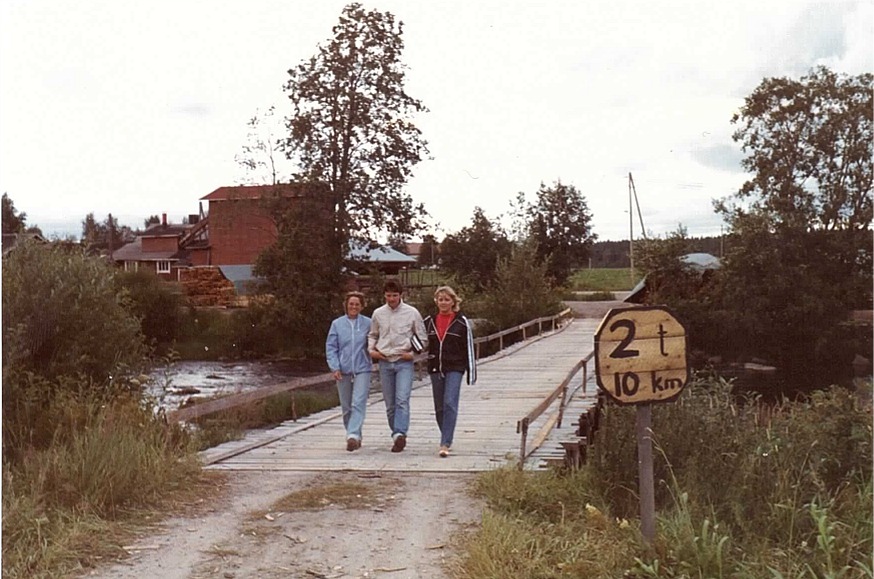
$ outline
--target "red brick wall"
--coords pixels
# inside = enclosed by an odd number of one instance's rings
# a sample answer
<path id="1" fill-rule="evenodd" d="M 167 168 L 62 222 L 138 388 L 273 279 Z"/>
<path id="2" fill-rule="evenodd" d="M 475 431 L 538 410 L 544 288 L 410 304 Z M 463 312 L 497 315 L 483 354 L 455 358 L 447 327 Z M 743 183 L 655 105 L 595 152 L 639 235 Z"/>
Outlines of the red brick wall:
<path id="1" fill-rule="evenodd" d="M 210 265 L 210 248 L 196 248 L 190 250 L 189 258 L 193 266 L 199 266 Z"/>
<path id="2" fill-rule="evenodd" d="M 178 248 L 179 237 L 175 236 L 169 236 L 165 237 L 142 237 L 142 248 L 144 252 L 176 251 Z"/>
<path id="3" fill-rule="evenodd" d="M 259 253 L 276 241 L 277 237 L 276 226 L 261 205 L 260 200 L 230 200 L 210 201 L 209 214 L 209 235 L 211 250 L 210 265 L 236 265 L 253 264 Z"/>

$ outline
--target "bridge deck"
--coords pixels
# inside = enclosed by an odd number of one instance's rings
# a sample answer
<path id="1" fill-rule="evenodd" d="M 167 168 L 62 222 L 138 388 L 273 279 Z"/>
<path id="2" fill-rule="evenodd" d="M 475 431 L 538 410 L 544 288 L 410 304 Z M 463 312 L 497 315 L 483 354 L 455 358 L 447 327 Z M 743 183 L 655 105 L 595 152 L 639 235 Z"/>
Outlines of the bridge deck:
<path id="1" fill-rule="evenodd" d="M 516 432 L 516 423 L 557 387 L 576 363 L 592 350 L 594 333 L 599 320 L 577 319 L 559 331 L 515 346 L 480 363 L 478 384 L 473 386 L 462 385 L 459 415 L 451 457 L 444 459 L 438 457 L 439 433 L 435 420 L 429 379 L 425 375 L 415 383 L 411 401 L 411 421 L 406 450 L 401 453 L 390 453 L 391 441 L 380 393 L 371 394 L 363 430 L 363 447 L 355 452 L 346 452 L 344 431 L 338 409 L 327 410 L 294 422 L 290 421 L 270 430 L 249 433 L 243 440 L 227 443 L 203 452 L 201 456 L 211 469 L 239 470 L 471 472 L 491 470 L 517 460 L 521 437 Z M 575 422 L 582 410 L 594 403 L 595 390 L 590 381 L 587 394 L 578 391 L 578 397 L 566 412 L 562 428 L 553 432 L 539 453 L 535 453 L 525 464 L 528 469 L 543 465 L 538 455 L 558 446 L 557 440 L 573 432 Z M 529 445 L 541 427 L 558 408 L 558 401 L 529 427 Z M 579 374 L 572 386 L 580 383 Z M 591 362 L 588 374 L 594 374 Z"/>

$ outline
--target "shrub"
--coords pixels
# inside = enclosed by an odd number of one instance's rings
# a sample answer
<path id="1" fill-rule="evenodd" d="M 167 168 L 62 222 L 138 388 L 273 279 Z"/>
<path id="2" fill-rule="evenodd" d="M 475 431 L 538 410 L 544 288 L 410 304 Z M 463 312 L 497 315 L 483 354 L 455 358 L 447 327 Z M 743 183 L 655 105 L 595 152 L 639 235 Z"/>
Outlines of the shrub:
<path id="1" fill-rule="evenodd" d="M 99 383 L 109 381 L 127 368 L 133 368 L 142 363 L 145 352 L 138 320 L 124 308 L 114 283 L 115 270 L 104 260 L 87 256 L 79 250 L 69 250 L 49 245 L 30 243 L 15 247 L 3 260 L 3 366 L 33 372 L 49 379 L 64 375 L 84 374 Z"/>
<path id="2" fill-rule="evenodd" d="M 126 293 L 128 309 L 140 320 L 142 332 L 145 338 L 159 345 L 171 344 L 178 336 L 181 328 L 182 306 L 183 301 L 177 290 L 147 270 L 136 272 L 119 272 L 116 278 L 119 289 Z"/>
<path id="3" fill-rule="evenodd" d="M 732 396 L 730 384 L 716 380 L 701 380 L 691 383 L 676 402 L 653 406 L 656 495 L 657 505 L 670 506 L 676 499 L 671 493 L 675 487 L 689 489 L 690 500 L 697 505 L 706 505 L 720 521 L 730 526 L 735 536 L 762 535 L 774 540 L 787 540 L 790 534 L 809 537 L 814 531 L 809 520 L 802 516 L 806 504 L 817 497 L 836 497 L 847 484 L 863 483 L 871 478 L 872 435 L 870 414 L 857 403 L 855 397 L 841 387 L 813 394 L 808 402 L 785 402 L 772 408 L 749 398 L 738 401 Z M 608 498 L 619 516 L 631 516 L 637 511 L 636 483 L 629 473 L 636 473 L 634 407 L 607 406 L 602 421 L 604 432 L 593 456 L 592 467 L 598 470 L 600 491 Z"/>
<path id="4" fill-rule="evenodd" d="M 509 259 L 499 259 L 495 275 L 495 280 L 485 293 L 482 315 L 502 328 L 508 328 L 537 318 L 554 314 L 561 310 L 557 292 L 550 287 L 547 275 L 547 263 L 538 263 L 536 244 L 530 240 L 514 248 Z"/>

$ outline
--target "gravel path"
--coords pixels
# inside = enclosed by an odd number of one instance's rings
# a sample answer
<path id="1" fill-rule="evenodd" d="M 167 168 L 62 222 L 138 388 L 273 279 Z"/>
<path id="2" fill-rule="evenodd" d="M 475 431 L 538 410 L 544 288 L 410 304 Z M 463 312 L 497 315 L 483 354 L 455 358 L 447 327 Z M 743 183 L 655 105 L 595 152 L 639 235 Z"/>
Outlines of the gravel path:
<path id="1" fill-rule="evenodd" d="M 449 577 L 447 566 L 455 557 L 462 532 L 475 527 L 480 520 L 483 505 L 467 493 L 474 475 L 460 474 L 447 475 L 352 473 L 303 473 L 287 472 L 253 473 L 235 472 L 227 474 L 227 482 L 218 499 L 195 516 L 168 519 L 155 534 L 144 536 L 126 548 L 132 556 L 107 568 L 92 571 L 90 576 L 106 579 L 159 578 L 344 578 L 439 579 Z M 285 512 L 276 503 L 291 493 L 309 489 L 325 491 L 315 508 Z M 332 495 L 336 489 L 349 486 L 362 489 L 349 507 Z"/>

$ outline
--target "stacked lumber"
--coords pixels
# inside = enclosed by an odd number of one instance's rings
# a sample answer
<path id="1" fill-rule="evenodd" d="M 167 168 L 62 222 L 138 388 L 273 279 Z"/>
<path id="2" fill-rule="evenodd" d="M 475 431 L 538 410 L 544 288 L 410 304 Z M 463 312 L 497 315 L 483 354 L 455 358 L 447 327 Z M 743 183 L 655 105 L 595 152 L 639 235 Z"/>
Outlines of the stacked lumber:
<path id="1" fill-rule="evenodd" d="M 190 304 L 194 306 L 217 306 L 228 307 L 234 304 L 237 296 L 233 283 L 224 277 L 220 269 L 214 266 L 198 266 L 180 271 L 180 282 L 184 292 Z"/>

